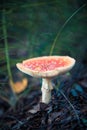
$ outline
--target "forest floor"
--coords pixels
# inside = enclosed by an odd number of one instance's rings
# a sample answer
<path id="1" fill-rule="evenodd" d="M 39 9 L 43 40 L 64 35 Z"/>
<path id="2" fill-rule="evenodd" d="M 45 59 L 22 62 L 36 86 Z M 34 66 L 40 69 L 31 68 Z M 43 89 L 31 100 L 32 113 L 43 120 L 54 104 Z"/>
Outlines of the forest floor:
<path id="1" fill-rule="evenodd" d="M 0 99 L 0 130 L 45 130 L 76 130 L 87 130 L 87 70 L 83 69 L 80 72 L 78 68 L 78 70 L 74 70 L 74 71 L 71 76 L 69 75 L 64 75 L 60 76 L 60 82 L 59 89 L 57 90 L 55 86 L 52 92 L 52 98 L 51 102 L 47 105 L 43 103 L 39 102 L 41 101 L 41 91 L 39 90 L 34 90 L 30 92 L 27 96 L 21 97 L 17 103 L 14 108 L 13 108 L 7 104 L 4 100 Z M 54 85 L 57 86 L 58 86 L 58 82 L 56 78 L 52 81 L 56 84 Z"/>

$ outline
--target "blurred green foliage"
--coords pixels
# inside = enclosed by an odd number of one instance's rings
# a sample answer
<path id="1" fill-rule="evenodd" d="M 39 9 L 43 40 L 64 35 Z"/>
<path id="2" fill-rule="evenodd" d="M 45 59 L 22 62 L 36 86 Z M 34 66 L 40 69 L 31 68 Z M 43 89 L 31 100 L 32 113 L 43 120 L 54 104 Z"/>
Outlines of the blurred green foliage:
<path id="1" fill-rule="evenodd" d="M 52 47 L 55 41 L 55 44 L 52 51 L 52 55 L 68 55 L 74 57 L 78 61 L 82 61 L 85 57 L 87 53 L 87 42 L 86 44 L 87 38 L 87 5 L 86 5 L 84 0 L 72 0 L 46 0 L 48 1 L 42 0 L 23 0 L 19 1 L 3 0 L 0 4 L 0 87 L 0 96 L 2 93 L 3 99 L 7 99 L 6 95 L 3 96 L 3 90 L 6 85 L 7 87 L 7 80 L 5 79 L 11 78 L 9 79 L 13 78 L 12 70 L 16 67 L 16 63 L 28 58 L 46 55 L 49 55 L 51 51 Z M 72 16 L 76 11 L 76 14 L 72 17 Z M 57 38 L 58 33 L 61 34 Z M 77 11 L 80 7 L 81 9 Z"/>
<path id="2" fill-rule="evenodd" d="M 0 73 L 7 73 L 7 63 L 10 64 L 9 65 L 9 69 L 15 66 L 16 63 L 28 58 L 33 57 L 47 55 L 49 55 L 51 49 L 54 41 L 58 33 L 61 29 L 66 21 L 71 17 L 73 13 L 77 10 L 83 5 L 85 4 L 85 1 L 77 0 L 72 0 L 74 1 L 68 0 L 61 0 L 63 1 L 55 0 L 47 0 L 49 1 L 36 0 L 30 1 L 32 0 L 13 1 L 9 0 L 5 1 L 5 0 L 0 4 L 0 69 Z M 76 13 L 74 17 L 73 16 L 63 29 L 55 44 L 52 55 L 69 55 L 81 61 L 84 57 L 84 53 L 85 55 L 87 50 L 87 45 L 86 41 L 87 37 L 87 9 L 87 5 L 85 5 L 80 11 Z M 6 31 L 6 37 L 3 30 L 3 25 L 4 24 Z M 5 22 L 3 23 L 3 16 L 3 14 L 5 18 Z M 5 38 L 7 41 L 7 46 L 6 48 L 5 42 Z M 5 10 L 4 14 L 3 10 Z M 7 48 L 7 52 L 6 54 L 6 50 Z M 7 54 L 8 58 L 6 58 Z M 9 63 L 8 63 L 8 60 L 9 58 Z"/>
<path id="3" fill-rule="evenodd" d="M 45 2 L 45 1 L 36 0 L 32 1 L 28 0 L 24 1 L 22 0 L 21 2 L 17 1 L 13 2 L 9 0 L 10 1 L 3 2 L 0 6 L 1 10 L 0 11 L 1 20 L 0 21 L 1 26 L 0 31 L 0 62 L 5 61 L 5 52 L 4 39 L 2 27 L 2 13 L 3 7 L 6 11 L 6 15 L 5 13 L 6 20 L 7 36 L 10 59 L 12 65 L 14 65 L 19 61 L 26 58 L 44 55 L 49 55 L 50 50 L 53 42 L 58 32 L 64 23 L 78 8 L 84 4 L 84 2 L 77 1 L 68 1 L 70 0 L 64 1 L 66 0 L 58 1 L 59 0 L 49 1 Z M 85 47 L 86 45 L 86 24 L 87 16 L 86 9 L 85 7 L 77 13 L 64 28 L 59 39 L 57 39 L 55 49 L 54 47 L 53 55 L 70 55 L 76 58 L 80 58 L 83 56 Z"/>

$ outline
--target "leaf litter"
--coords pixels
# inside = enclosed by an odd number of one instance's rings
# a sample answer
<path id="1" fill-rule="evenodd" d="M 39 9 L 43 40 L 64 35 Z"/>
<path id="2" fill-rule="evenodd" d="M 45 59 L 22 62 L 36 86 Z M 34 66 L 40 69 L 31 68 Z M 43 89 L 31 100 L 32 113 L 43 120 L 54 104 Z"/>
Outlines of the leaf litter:
<path id="1" fill-rule="evenodd" d="M 21 97 L 14 108 L 9 107 L 4 101 L 0 101 L 0 129 L 3 130 L 24 130 L 22 129 L 31 130 L 73 130 L 77 129 L 78 130 L 87 130 L 87 90 L 86 86 L 87 82 L 87 76 L 86 71 L 84 71 L 84 75 L 82 75 L 83 71 L 82 71 L 76 76 L 72 71 L 72 76 L 66 75 L 61 76 L 60 79 L 60 84 L 58 85 L 59 80 L 57 78 L 53 80 L 54 84 L 56 84 L 53 91 L 52 92 L 52 99 L 50 103 L 48 105 L 40 102 L 41 98 L 41 94 L 40 90 L 33 90 L 30 94 L 25 97 Z M 59 88 L 57 91 L 56 87 L 59 86 Z"/>

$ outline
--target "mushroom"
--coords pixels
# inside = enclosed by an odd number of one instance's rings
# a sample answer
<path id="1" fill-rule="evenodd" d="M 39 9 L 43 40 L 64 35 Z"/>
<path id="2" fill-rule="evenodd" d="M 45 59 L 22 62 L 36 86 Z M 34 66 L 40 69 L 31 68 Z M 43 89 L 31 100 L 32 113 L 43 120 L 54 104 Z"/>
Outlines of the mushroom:
<path id="1" fill-rule="evenodd" d="M 75 59 L 68 56 L 45 56 L 41 57 L 33 58 L 26 60 L 25 59 L 22 63 L 18 63 L 16 64 L 18 69 L 23 72 L 34 77 L 38 78 L 42 78 L 42 85 L 41 89 L 42 93 L 42 102 L 48 104 L 50 102 L 51 98 L 51 91 L 53 88 L 52 84 L 51 79 L 52 78 L 59 75 L 69 71 L 74 65 L 75 63 Z"/>

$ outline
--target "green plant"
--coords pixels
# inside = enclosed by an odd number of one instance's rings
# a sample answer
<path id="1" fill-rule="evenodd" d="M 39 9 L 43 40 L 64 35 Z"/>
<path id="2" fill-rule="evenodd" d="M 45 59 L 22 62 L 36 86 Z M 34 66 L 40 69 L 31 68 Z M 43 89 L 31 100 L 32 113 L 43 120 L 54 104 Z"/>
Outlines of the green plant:
<path id="1" fill-rule="evenodd" d="M 7 66 L 8 76 L 11 81 L 13 80 L 12 77 L 11 69 L 10 64 L 10 62 L 8 50 L 8 44 L 7 35 L 6 22 L 6 17 L 5 19 L 6 15 L 5 17 L 6 13 L 4 8 L 3 10 L 2 15 L 2 27 L 4 40 L 5 49 L 6 61 Z M 11 103 L 10 100 L 9 102 L 7 98 L 3 97 L 2 98 L 8 102 L 13 105 L 16 103 L 17 97 L 13 90 L 12 85 L 11 88 L 13 94 L 11 99 L 12 99 Z M 14 99 L 14 104 L 12 103 L 13 101 Z"/>
<path id="2" fill-rule="evenodd" d="M 50 54 L 51 56 L 53 52 L 57 41 L 61 34 L 61 33 L 65 27 L 72 18 L 73 17 L 83 8 L 87 5 L 85 4 L 83 5 L 78 9 L 67 19 L 58 32 L 55 38 L 51 48 L 50 50 Z M 61 45 L 59 44 L 58 44 L 59 46 Z"/>

